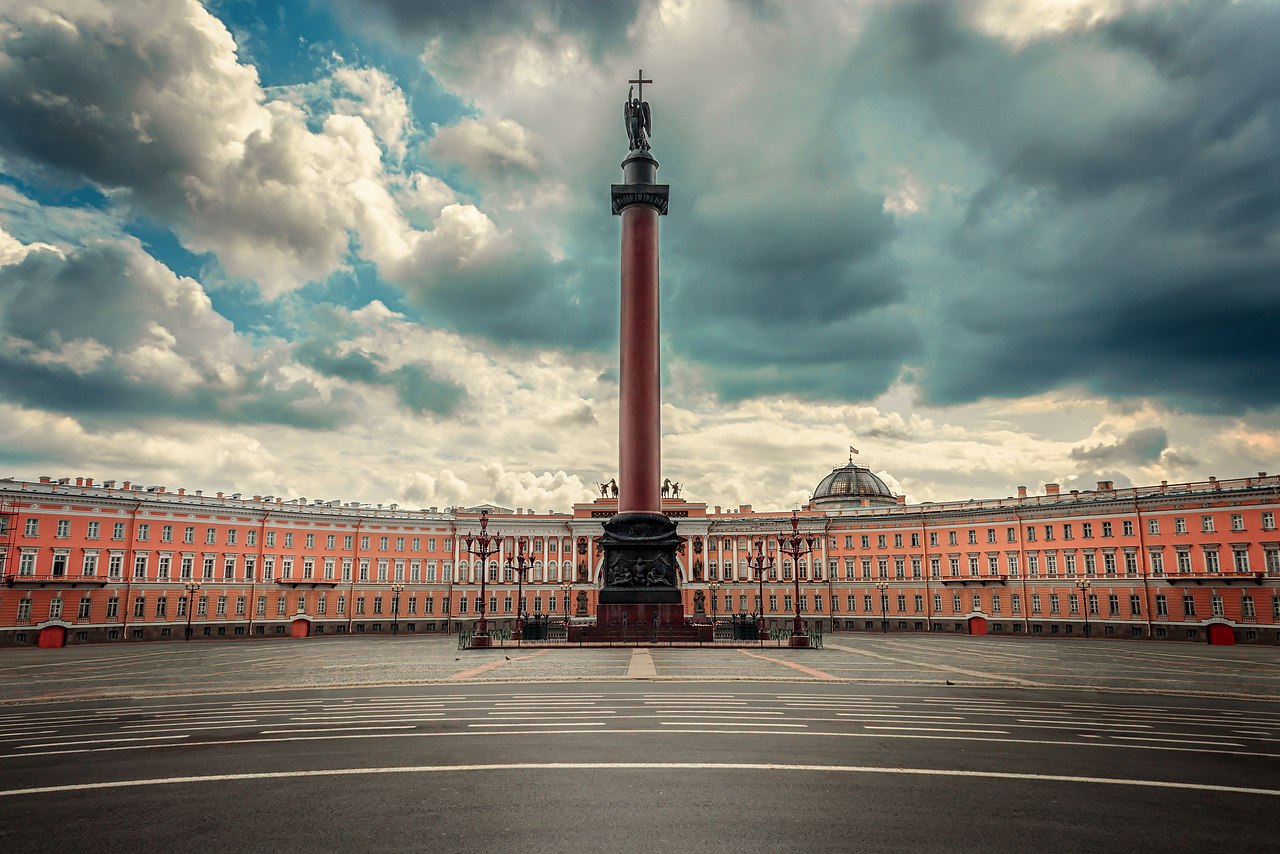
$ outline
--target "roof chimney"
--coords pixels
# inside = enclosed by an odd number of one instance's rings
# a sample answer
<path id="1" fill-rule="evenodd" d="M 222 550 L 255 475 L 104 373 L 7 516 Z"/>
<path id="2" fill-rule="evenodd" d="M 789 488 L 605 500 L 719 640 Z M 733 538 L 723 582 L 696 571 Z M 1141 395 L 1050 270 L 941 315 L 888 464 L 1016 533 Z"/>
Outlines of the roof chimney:
<path id="1" fill-rule="evenodd" d="M 79 476 L 75 478 L 76 482 L 76 486 L 81 488 L 84 484 L 84 478 Z"/>
<path id="2" fill-rule="evenodd" d="M 40 484 L 48 484 L 52 482 L 52 478 L 49 476 L 40 476 L 38 480 Z"/>
<path id="3" fill-rule="evenodd" d="M 85 487 L 92 487 L 94 484 L 93 478 L 85 478 Z"/>
<path id="4" fill-rule="evenodd" d="M 897 504 L 901 506 L 905 506 L 905 495 L 899 495 L 895 496 Z"/>
<path id="5" fill-rule="evenodd" d="M 1028 491 L 1026 486 L 1017 486 L 1017 492 L 1018 498 L 1023 499 L 1027 497 L 1027 493 Z"/>
<path id="6" fill-rule="evenodd" d="M 1107 480 L 1101 480 L 1096 482 L 1096 491 L 1111 491 L 1114 489 L 1114 485 L 1113 481 Z"/>
<path id="7" fill-rule="evenodd" d="M 122 490 L 129 491 L 131 488 L 131 481 L 124 481 L 122 485 Z"/>
<path id="8" fill-rule="evenodd" d="M 186 491 L 185 488 L 178 488 L 177 493 L 180 496 L 184 496 Z"/>
<path id="9" fill-rule="evenodd" d="M 1045 483 L 1045 491 L 1046 495 L 1056 496 L 1060 494 L 1060 485 L 1056 483 Z"/>

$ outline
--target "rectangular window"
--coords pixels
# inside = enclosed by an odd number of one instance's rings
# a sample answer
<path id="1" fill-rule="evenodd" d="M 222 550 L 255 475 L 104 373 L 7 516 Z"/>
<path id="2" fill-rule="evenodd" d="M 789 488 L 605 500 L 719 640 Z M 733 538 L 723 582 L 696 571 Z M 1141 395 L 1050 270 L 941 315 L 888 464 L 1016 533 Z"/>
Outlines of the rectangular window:
<path id="1" fill-rule="evenodd" d="M 161 596 L 157 598 L 155 608 L 155 615 L 157 618 L 166 616 L 167 608 L 167 596 Z"/>
<path id="2" fill-rule="evenodd" d="M 293 548 L 294 544 L 294 535 L 291 531 L 284 534 L 283 547 L 286 548 Z"/>
<path id="3" fill-rule="evenodd" d="M 95 540 L 99 539 L 99 529 L 100 523 L 96 521 L 92 521 L 88 523 L 88 530 L 87 535 L 88 539 Z"/>
<path id="4" fill-rule="evenodd" d="M 1219 559 L 1219 552 L 1215 549 L 1205 549 L 1204 555 L 1206 571 L 1212 573 L 1219 573 L 1221 570 Z"/>
<path id="5" fill-rule="evenodd" d="M 1148 534 L 1153 535 L 1158 535 L 1160 532 L 1159 520 L 1151 517 L 1148 521 Z"/>
<path id="6" fill-rule="evenodd" d="M 1187 594 L 1183 596 L 1183 608 L 1184 614 L 1187 618 L 1196 616 L 1195 602 L 1193 596 Z"/>
<path id="7" fill-rule="evenodd" d="M 1031 598 L 1032 598 L 1031 606 L 1032 614 L 1041 614 L 1041 594 L 1033 593 Z"/>
<path id="8" fill-rule="evenodd" d="M 136 579 L 142 579 L 146 577 L 147 563 L 148 559 L 147 555 L 135 555 L 135 559 L 133 577 Z"/>
<path id="9" fill-rule="evenodd" d="M 107 602 L 107 608 L 106 617 L 109 619 L 117 619 L 119 615 L 119 599 L 116 597 L 110 597 Z"/>
<path id="10" fill-rule="evenodd" d="M 217 610 L 216 615 L 220 617 L 225 617 L 227 613 L 227 596 L 219 596 L 217 600 Z"/>
<path id="11" fill-rule="evenodd" d="M 1114 594 L 1108 594 L 1108 612 L 1110 616 L 1119 616 L 1120 611 L 1118 595 Z"/>
<path id="12" fill-rule="evenodd" d="M 1122 532 L 1125 537 L 1134 536 L 1134 528 L 1132 520 L 1122 520 Z"/>
<path id="13" fill-rule="evenodd" d="M 265 545 L 269 547 L 274 547 L 276 544 L 276 531 L 267 531 L 265 535 Z"/>
<path id="14" fill-rule="evenodd" d="M 1050 594 L 1049 598 L 1050 600 L 1050 611 L 1051 615 L 1056 615 L 1060 614 L 1060 598 L 1059 594 Z"/>
<path id="15" fill-rule="evenodd" d="M 1263 530 L 1275 530 L 1275 518 L 1273 512 L 1263 512 L 1261 518 L 1261 526 Z"/>
<path id="16" fill-rule="evenodd" d="M 1202 518 L 1202 532 L 1206 533 L 1210 533 L 1214 531 L 1214 518 L 1210 515 L 1204 515 Z"/>
<path id="17" fill-rule="evenodd" d="M 63 600 L 60 598 L 55 598 L 50 601 L 49 615 L 49 619 L 60 619 L 62 614 Z"/>
<path id="18" fill-rule="evenodd" d="M 901 533 L 897 534 L 894 534 L 894 548 L 903 548 L 903 539 Z"/>
<path id="19" fill-rule="evenodd" d="M 171 543 L 173 540 L 173 525 L 169 524 L 162 525 L 161 536 L 161 542 Z"/>
<path id="20" fill-rule="evenodd" d="M 1036 539 L 1035 534 L 1035 530 L 1034 526 L 1026 526 L 1026 540 L 1029 542 L 1035 542 Z"/>
<path id="21" fill-rule="evenodd" d="M 1183 534 L 1187 533 L 1187 529 L 1186 522 L 1184 517 L 1176 517 L 1174 521 L 1175 525 L 1175 533 L 1179 534 Z"/>
<path id="22" fill-rule="evenodd" d="M 38 531 L 39 523 L 37 518 L 28 518 L 25 520 L 24 535 L 28 537 L 34 537 L 38 536 Z"/>
<path id="23" fill-rule="evenodd" d="M 226 535 L 226 544 L 231 545 L 235 545 L 237 541 L 237 529 L 232 528 L 227 530 Z"/>
<path id="24" fill-rule="evenodd" d="M 388 550 L 389 546 L 389 537 L 385 536 L 381 536 L 379 539 L 379 550 L 384 551 Z"/>
<path id="25" fill-rule="evenodd" d="M 1101 523 L 1102 530 L 1101 535 L 1104 538 L 1109 538 L 1113 536 L 1113 527 L 1112 523 L 1108 521 L 1105 521 Z"/>
<path id="26" fill-rule="evenodd" d="M 937 532 L 930 532 L 929 536 L 929 540 L 930 546 L 937 546 L 939 545 Z"/>
<path id="27" fill-rule="evenodd" d="M 1092 523 L 1086 522 L 1082 524 L 1082 538 L 1089 539 L 1093 537 L 1093 528 Z"/>
<path id="28" fill-rule="evenodd" d="M 1252 620 L 1256 618 L 1255 604 L 1252 595 L 1247 594 L 1242 597 L 1241 602 L 1242 614 L 1243 618 Z"/>
<path id="29" fill-rule="evenodd" d="M 315 546 L 315 535 L 312 533 L 307 533 L 305 536 L 305 549 L 313 549 Z"/>
<path id="30" fill-rule="evenodd" d="M 1021 614 L 1021 595 L 1016 593 L 1011 595 L 1011 610 L 1013 614 Z"/>
<path id="31" fill-rule="evenodd" d="M 1068 540 L 1074 539 L 1073 538 L 1072 524 L 1067 523 L 1063 525 L 1063 539 Z"/>
<path id="32" fill-rule="evenodd" d="M 967 533 L 968 538 L 967 541 L 970 544 L 977 544 L 977 533 L 975 529 L 970 529 Z"/>
<path id="33" fill-rule="evenodd" d="M 125 539 L 125 523 L 121 522 L 117 522 L 113 524 L 113 540 L 122 541 Z"/>
<path id="34" fill-rule="evenodd" d="M 1219 595 L 1213 595 L 1211 598 L 1211 605 L 1212 615 L 1215 617 L 1224 617 L 1224 605 L 1223 598 Z"/>
<path id="35" fill-rule="evenodd" d="M 330 550 L 334 550 L 336 547 L 336 536 L 331 534 L 326 536 L 326 549 Z"/>
<path id="36" fill-rule="evenodd" d="M 168 580 L 170 576 L 171 559 L 171 555 L 161 555 L 158 560 L 158 572 L 157 577 L 161 580 Z"/>
<path id="37" fill-rule="evenodd" d="M 184 529 L 183 542 L 189 544 L 194 544 L 195 540 L 195 526 L 185 526 Z"/>
<path id="38" fill-rule="evenodd" d="M 1142 611 L 1141 604 L 1141 597 L 1136 594 L 1131 594 L 1129 598 L 1130 616 L 1141 616 Z"/>
<path id="39" fill-rule="evenodd" d="M 211 527 L 206 529 L 205 544 L 216 544 L 216 529 Z"/>
<path id="40" fill-rule="evenodd" d="M 139 596 L 134 599 L 133 617 L 138 618 L 145 618 L 145 597 Z"/>
<path id="41" fill-rule="evenodd" d="M 1158 616 L 1168 616 L 1168 604 L 1166 595 L 1162 593 L 1156 594 L 1156 612 Z"/>
<path id="42" fill-rule="evenodd" d="M 1149 559 L 1153 575 L 1164 575 L 1163 553 L 1162 549 L 1156 548 L 1149 549 Z"/>
<path id="43" fill-rule="evenodd" d="M 70 521 L 65 519 L 59 519 L 56 524 L 56 538 L 63 539 L 69 538 L 70 534 Z"/>
<path id="44" fill-rule="evenodd" d="M 257 539 L 257 531 L 254 529 L 250 529 L 246 531 L 246 544 L 250 546 L 256 545 Z"/>
<path id="45" fill-rule="evenodd" d="M 1243 549 L 1233 549 L 1233 556 L 1234 571 L 1238 573 L 1246 573 L 1250 571 L 1249 559 L 1247 550 Z"/>
<path id="46" fill-rule="evenodd" d="M 1053 525 L 1044 525 L 1044 541 L 1053 541 Z"/>
<path id="47" fill-rule="evenodd" d="M 91 611 L 92 599 L 88 597 L 80 598 L 78 609 L 77 618 L 82 620 L 91 618 Z"/>

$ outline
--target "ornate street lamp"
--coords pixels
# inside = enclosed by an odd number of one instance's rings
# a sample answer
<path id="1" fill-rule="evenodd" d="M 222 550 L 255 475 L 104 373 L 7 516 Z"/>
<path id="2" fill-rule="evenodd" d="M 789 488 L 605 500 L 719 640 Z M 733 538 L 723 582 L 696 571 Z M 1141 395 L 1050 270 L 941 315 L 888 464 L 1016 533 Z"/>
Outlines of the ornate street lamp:
<path id="1" fill-rule="evenodd" d="M 191 622 L 194 609 L 194 593 L 201 589 L 202 584 L 198 581 L 187 581 L 184 586 L 188 593 L 186 606 L 187 618 L 184 640 L 189 641 L 192 634 Z"/>
<path id="2" fill-rule="evenodd" d="M 887 612 L 888 602 L 887 591 L 890 585 L 885 581 L 879 581 L 874 585 L 880 592 L 880 600 L 882 615 L 882 632 L 886 634 L 888 629 Z"/>
<path id="3" fill-rule="evenodd" d="M 771 553 L 766 560 L 763 550 L 763 543 L 758 540 L 755 544 L 755 555 L 749 555 L 747 562 L 748 568 L 754 572 L 758 585 L 758 596 L 757 600 L 758 622 L 757 627 L 758 637 L 763 637 L 765 623 L 764 610 L 763 583 L 766 571 L 772 571 L 775 567 L 775 556 Z"/>
<path id="4" fill-rule="evenodd" d="M 393 609 L 393 636 L 398 634 L 398 619 L 400 600 L 400 593 L 405 589 L 405 585 L 397 583 L 390 586 L 393 593 L 392 611 Z"/>
<path id="5" fill-rule="evenodd" d="M 569 622 L 569 600 L 573 585 L 571 581 L 565 581 L 560 585 L 564 598 L 564 622 L 567 630 Z"/>
<path id="6" fill-rule="evenodd" d="M 797 511 L 793 510 L 791 517 L 791 535 L 779 537 L 779 550 L 791 557 L 794 576 L 795 604 L 795 612 L 793 622 L 793 638 L 803 638 L 800 642 L 792 642 L 793 646 L 808 646 L 808 638 L 801 615 L 799 577 L 799 561 L 801 557 L 812 553 L 818 540 L 811 536 L 801 536 L 798 530 L 798 518 Z"/>
<path id="7" fill-rule="evenodd" d="M 711 598 L 712 624 L 715 625 L 717 618 L 717 594 L 722 585 L 719 581 L 709 581 L 708 588 Z"/>
<path id="8" fill-rule="evenodd" d="M 480 516 L 480 531 L 478 535 L 468 533 L 464 538 L 466 551 L 478 558 L 481 564 L 481 583 L 479 616 L 476 633 L 472 637 L 488 639 L 486 614 L 487 606 L 486 591 L 486 582 L 488 571 L 488 557 L 500 550 L 501 534 L 497 532 L 489 534 L 487 530 L 488 518 L 488 510 L 482 510 Z"/>
<path id="9" fill-rule="evenodd" d="M 518 542 L 518 551 L 515 560 L 507 557 L 506 564 L 506 569 L 515 571 L 518 583 L 518 591 L 516 605 L 516 629 L 522 640 L 524 621 L 522 614 L 523 608 L 522 587 L 524 574 L 532 565 L 525 553 L 525 539 L 521 538 Z"/>
<path id="10" fill-rule="evenodd" d="M 1087 594 L 1088 589 L 1091 587 L 1091 581 L 1087 579 L 1079 579 L 1074 583 L 1080 590 L 1081 606 L 1084 617 L 1084 634 L 1085 638 L 1090 637 L 1089 610 L 1089 604 Z"/>

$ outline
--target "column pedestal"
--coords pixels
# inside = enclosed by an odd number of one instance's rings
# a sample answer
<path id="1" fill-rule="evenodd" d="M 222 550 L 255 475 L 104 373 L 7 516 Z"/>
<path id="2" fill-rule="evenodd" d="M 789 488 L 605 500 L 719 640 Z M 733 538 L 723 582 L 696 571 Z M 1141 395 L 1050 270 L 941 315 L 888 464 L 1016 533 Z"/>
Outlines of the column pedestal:
<path id="1" fill-rule="evenodd" d="M 684 621 L 683 605 L 676 579 L 676 552 L 679 542 L 675 523 L 663 514 L 647 512 L 627 512 L 617 514 L 604 523 L 604 535 L 601 541 L 605 555 L 604 566 L 604 586 L 600 592 L 596 624 L 603 627 L 626 622 L 631 626 L 652 626 L 656 617 L 658 626 L 682 625 Z"/>

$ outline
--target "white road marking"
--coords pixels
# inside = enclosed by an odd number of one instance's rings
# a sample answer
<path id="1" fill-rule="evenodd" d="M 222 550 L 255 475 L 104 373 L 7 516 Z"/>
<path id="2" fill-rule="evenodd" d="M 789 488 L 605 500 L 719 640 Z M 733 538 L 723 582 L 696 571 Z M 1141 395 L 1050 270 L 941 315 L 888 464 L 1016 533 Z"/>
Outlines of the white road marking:
<path id="1" fill-rule="evenodd" d="M 524 722 L 518 723 L 514 722 L 510 723 L 467 723 L 467 726 L 473 729 L 479 729 L 479 727 L 498 727 L 521 726 L 604 726 L 604 721 L 567 721 L 563 723 L 544 723 Z"/>
<path id="2" fill-rule="evenodd" d="M 1237 743 L 1227 742 L 1169 738 L 1159 738 L 1138 736 L 1118 735 L 1113 735 L 1112 738 L 1134 741 L 1152 742 L 1174 744 L 1190 744 L 1202 746 L 1225 747 L 1234 747 L 1243 748 L 1245 745 Z"/>
<path id="3" fill-rule="evenodd" d="M 364 726 L 291 729 L 263 730 L 262 734 L 266 735 L 281 734 L 324 733 L 330 733 L 356 731 L 406 730 L 417 728 L 411 725 L 388 725 L 386 726 Z"/>
<path id="4" fill-rule="evenodd" d="M 586 716 L 615 715 L 618 713 L 614 710 L 595 710 L 589 711 L 567 710 L 557 710 L 550 714 L 558 716 Z M 537 713 L 530 711 L 490 711 L 485 714 L 490 716 L 507 717 L 545 717 L 546 715 Z"/>
<path id="5" fill-rule="evenodd" d="M 986 734 L 1009 735 L 1007 731 L 999 730 L 944 728 L 913 727 L 873 725 L 868 724 L 863 727 L 869 730 L 882 730 L 912 732 L 932 732 L 978 734 Z"/>
<path id="6" fill-rule="evenodd" d="M 662 721 L 662 726 L 735 726 L 768 727 L 770 729 L 809 730 L 809 723 L 760 723 L 753 721 Z"/>
<path id="7" fill-rule="evenodd" d="M 631 762 L 625 763 L 582 762 L 578 763 L 512 763 L 485 765 L 432 765 L 350 768 L 263 772 L 124 780 L 0 790 L 0 797 L 7 797 L 166 785 L 202 784 L 213 782 L 296 779 L 409 773 L 424 774 L 486 772 L 493 771 L 684 770 L 737 771 L 836 774 L 876 774 L 955 778 L 968 778 L 1095 785 L 1109 785 L 1279 797 L 1280 789 L 1233 786 L 1177 781 L 950 769 L 867 766 L 745 763 L 681 763 Z"/>
<path id="8" fill-rule="evenodd" d="M 78 741 L 67 741 L 15 746 L 14 750 L 29 750 L 41 748 L 77 746 L 81 745 L 151 741 L 189 738 L 189 735 L 181 734 L 125 738 L 114 738 Z"/>

